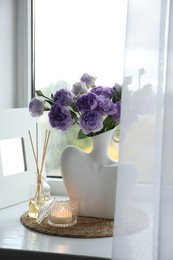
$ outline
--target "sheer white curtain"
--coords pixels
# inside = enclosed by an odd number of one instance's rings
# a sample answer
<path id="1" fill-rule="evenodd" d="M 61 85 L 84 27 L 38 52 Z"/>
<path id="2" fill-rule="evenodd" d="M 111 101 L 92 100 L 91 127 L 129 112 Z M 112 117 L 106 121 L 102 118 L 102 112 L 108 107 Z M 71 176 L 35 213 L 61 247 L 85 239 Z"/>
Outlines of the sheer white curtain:
<path id="1" fill-rule="evenodd" d="M 112 259 L 135 260 L 173 260 L 173 135 L 173 78 L 172 74 L 173 64 L 173 1 L 165 0 L 147 0 L 143 1 L 135 0 L 129 0 L 128 4 L 127 19 L 126 44 L 125 52 L 124 71 L 123 99 L 121 123 L 121 137 L 119 149 L 119 161 L 118 182 L 116 198 L 115 223 L 112 255 Z M 136 174 L 137 178 L 136 183 L 130 195 L 128 207 L 123 211 L 120 210 L 121 201 L 123 200 L 132 179 L 130 174 Z"/>

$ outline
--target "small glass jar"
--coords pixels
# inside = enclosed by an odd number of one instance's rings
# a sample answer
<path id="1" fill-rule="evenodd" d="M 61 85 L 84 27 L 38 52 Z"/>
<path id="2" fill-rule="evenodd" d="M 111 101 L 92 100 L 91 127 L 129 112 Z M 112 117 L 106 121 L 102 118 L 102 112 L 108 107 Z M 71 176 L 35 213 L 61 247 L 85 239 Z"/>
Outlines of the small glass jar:
<path id="1" fill-rule="evenodd" d="M 36 179 L 34 183 L 30 185 L 29 194 L 29 203 L 28 208 L 29 206 L 28 212 L 29 216 L 36 219 L 38 216 L 40 208 L 42 207 L 44 203 L 48 201 L 50 198 L 50 186 L 46 181 L 45 173 L 39 174 L 36 173 Z"/>
<path id="2" fill-rule="evenodd" d="M 48 210 L 48 223 L 50 226 L 59 227 L 69 227 L 75 225 L 77 222 L 77 217 L 78 209 L 77 204 L 75 201 L 65 200 L 54 199 Z"/>

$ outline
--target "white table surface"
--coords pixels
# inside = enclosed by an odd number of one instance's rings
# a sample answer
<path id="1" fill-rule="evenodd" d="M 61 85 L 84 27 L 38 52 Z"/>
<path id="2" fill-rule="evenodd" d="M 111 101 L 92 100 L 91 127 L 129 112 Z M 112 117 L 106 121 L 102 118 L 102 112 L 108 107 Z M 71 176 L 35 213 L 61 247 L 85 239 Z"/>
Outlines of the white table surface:
<path id="1" fill-rule="evenodd" d="M 83 239 L 53 236 L 36 232 L 26 228 L 20 221 L 20 217 L 27 209 L 27 202 L 25 202 L 0 210 L 0 251 L 1 256 L 3 249 L 8 249 L 33 252 L 44 252 L 53 254 L 57 254 L 83 256 L 95 257 L 109 259 L 111 258 L 112 246 L 113 237 L 103 238 L 99 238 Z"/>

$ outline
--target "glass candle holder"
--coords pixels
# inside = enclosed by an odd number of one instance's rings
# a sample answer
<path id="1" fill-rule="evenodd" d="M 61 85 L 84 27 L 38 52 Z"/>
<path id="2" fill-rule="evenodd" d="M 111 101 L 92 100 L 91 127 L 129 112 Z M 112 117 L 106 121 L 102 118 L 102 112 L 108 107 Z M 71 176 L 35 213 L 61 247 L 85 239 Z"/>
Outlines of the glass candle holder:
<path id="1" fill-rule="evenodd" d="M 77 206 L 76 202 L 73 202 L 69 200 L 61 200 L 55 199 L 51 205 L 48 211 L 48 224 L 52 226 L 59 227 L 67 227 L 75 225 L 77 222 Z"/>

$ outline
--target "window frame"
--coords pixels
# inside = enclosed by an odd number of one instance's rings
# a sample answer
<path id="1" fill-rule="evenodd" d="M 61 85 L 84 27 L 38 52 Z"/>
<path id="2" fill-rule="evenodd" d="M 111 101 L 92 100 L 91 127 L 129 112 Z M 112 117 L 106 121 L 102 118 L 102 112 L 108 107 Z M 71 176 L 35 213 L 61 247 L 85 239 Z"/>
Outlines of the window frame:
<path id="1" fill-rule="evenodd" d="M 16 76 L 17 74 L 16 91 L 17 95 L 16 96 L 16 106 L 19 107 L 27 107 L 29 101 L 33 95 L 33 63 L 34 65 L 33 58 L 33 45 L 32 40 L 33 42 L 32 34 L 33 36 L 32 29 L 32 8 L 33 0 L 29 0 L 25 1 L 21 0 L 17 0 L 15 1 L 16 15 L 16 54 L 17 52 L 16 59 Z"/>
<path id="2" fill-rule="evenodd" d="M 30 86 L 31 90 L 31 98 L 35 97 L 35 0 L 30 0 L 31 2 L 30 8 L 31 30 L 30 29 L 31 37 L 31 67 L 30 65 L 31 73 L 31 82 Z M 53 195 L 67 195 L 66 189 L 64 184 L 63 179 L 61 176 L 47 176 L 46 178 L 49 185 L 50 185 L 51 193 Z M 29 30 L 28 27 L 27 30 Z M 28 72 L 29 74 L 29 71 Z"/>

